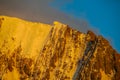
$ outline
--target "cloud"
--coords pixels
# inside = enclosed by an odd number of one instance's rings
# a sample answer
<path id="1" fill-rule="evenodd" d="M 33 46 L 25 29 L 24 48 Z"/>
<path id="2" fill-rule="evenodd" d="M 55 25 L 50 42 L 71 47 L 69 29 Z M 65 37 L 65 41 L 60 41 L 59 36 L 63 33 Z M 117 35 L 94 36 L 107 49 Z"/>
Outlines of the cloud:
<path id="1" fill-rule="evenodd" d="M 0 0 L 0 15 L 14 16 L 15 17 L 21 18 L 26 20 L 33 21 L 41 22 L 51 24 L 54 22 L 52 21 L 59 21 L 65 24 L 67 24 L 71 26 L 76 29 L 81 30 L 79 31 L 85 32 L 89 29 L 91 28 L 89 27 L 88 26 L 88 25 L 85 20 L 79 20 L 72 17 L 67 14 L 64 13 L 60 11 L 55 8 L 52 8 L 49 4 L 52 2 L 54 2 L 54 0 Z"/>

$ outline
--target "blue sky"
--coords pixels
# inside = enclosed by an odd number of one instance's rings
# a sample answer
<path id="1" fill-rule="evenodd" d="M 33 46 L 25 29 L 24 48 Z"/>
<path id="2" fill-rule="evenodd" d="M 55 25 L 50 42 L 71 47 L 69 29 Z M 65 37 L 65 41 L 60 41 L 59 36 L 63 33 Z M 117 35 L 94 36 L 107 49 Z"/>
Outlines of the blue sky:
<path id="1" fill-rule="evenodd" d="M 99 33 L 112 42 L 113 43 L 111 43 L 114 48 L 120 53 L 120 38 L 119 34 L 120 28 L 120 0 L 65 0 L 67 1 L 63 0 L 54 0 L 54 2 L 52 2 L 52 6 L 57 7 L 55 8 L 69 15 L 74 17 L 75 18 L 79 19 L 83 19 L 87 21 L 91 27 L 96 28 L 99 30 Z"/>

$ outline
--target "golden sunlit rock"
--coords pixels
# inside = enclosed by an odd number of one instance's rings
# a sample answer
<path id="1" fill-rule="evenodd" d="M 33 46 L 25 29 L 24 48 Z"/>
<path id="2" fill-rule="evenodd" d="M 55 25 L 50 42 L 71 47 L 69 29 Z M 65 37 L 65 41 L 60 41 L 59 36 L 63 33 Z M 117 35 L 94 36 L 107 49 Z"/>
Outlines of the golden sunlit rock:
<path id="1" fill-rule="evenodd" d="M 89 31 L 88 32 L 87 34 L 83 33 L 69 27 L 69 26 L 56 21 L 51 25 L 40 23 L 30 22 L 22 20 L 17 18 L 4 16 L 0 16 L 0 80 L 119 80 L 120 78 L 119 73 L 120 75 L 120 55 L 110 46 L 108 41 L 106 40 L 101 36 L 96 36 L 93 32 Z"/>

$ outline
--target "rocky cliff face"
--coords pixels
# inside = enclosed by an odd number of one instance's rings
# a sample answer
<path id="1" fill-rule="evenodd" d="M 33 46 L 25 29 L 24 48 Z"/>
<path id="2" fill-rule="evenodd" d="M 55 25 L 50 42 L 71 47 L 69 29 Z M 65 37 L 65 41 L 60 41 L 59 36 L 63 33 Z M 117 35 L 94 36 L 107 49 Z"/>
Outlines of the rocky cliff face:
<path id="1" fill-rule="evenodd" d="M 119 80 L 120 78 L 119 73 L 120 75 L 120 56 L 110 45 L 108 41 L 101 36 L 96 36 L 93 32 L 89 31 L 86 33 L 82 33 L 76 30 L 71 28 L 67 25 L 62 24 L 58 22 L 54 22 L 54 25 L 50 25 L 39 23 L 34 23 L 25 21 L 20 19 L 9 17 L 4 16 L 0 16 L 0 80 Z"/>

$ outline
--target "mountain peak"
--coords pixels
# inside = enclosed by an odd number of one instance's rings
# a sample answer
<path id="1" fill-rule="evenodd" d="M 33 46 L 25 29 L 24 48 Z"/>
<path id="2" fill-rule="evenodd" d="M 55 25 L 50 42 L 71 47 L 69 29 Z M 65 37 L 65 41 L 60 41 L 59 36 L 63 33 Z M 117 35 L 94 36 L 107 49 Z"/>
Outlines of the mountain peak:
<path id="1" fill-rule="evenodd" d="M 102 37 L 97 35 L 91 31 L 86 32 L 88 33 L 83 33 L 71 28 L 69 26 L 56 21 L 53 23 L 54 25 L 45 24 L 41 23 L 29 22 L 21 19 L 10 17 L 4 16 L 0 16 L 0 80 L 25 80 L 29 79 L 30 80 L 119 80 L 120 78 L 119 73 L 120 75 L 120 54 L 117 53 L 112 47 L 109 43 L 109 41 Z"/>
<path id="2" fill-rule="evenodd" d="M 54 21 L 54 25 L 61 25 L 63 24 L 57 21 Z"/>

